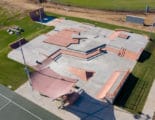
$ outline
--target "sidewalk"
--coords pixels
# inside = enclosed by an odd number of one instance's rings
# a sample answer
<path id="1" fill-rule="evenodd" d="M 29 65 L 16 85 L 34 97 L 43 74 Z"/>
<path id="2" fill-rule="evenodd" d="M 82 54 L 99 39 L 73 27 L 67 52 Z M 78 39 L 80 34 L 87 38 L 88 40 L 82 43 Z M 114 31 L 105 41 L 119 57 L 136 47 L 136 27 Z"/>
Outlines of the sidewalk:
<path id="1" fill-rule="evenodd" d="M 60 109 L 57 109 L 58 103 L 53 101 L 49 98 L 45 97 L 39 95 L 39 93 L 35 91 L 30 87 L 28 82 L 26 82 L 26 83 L 19 87 L 15 92 L 26 98 L 31 101 L 35 103 L 36 104 L 37 104 L 50 112 L 58 116 L 64 120 L 80 120 L 80 118 L 74 114 L 68 111 Z M 102 120 L 104 119 L 105 120 L 135 120 L 134 115 L 125 110 L 122 109 L 117 107 L 118 106 L 113 106 L 113 111 L 112 109 L 109 113 L 109 109 L 110 110 L 107 105 L 103 110 L 104 116 Z M 114 118 L 112 118 L 112 111 L 114 115 Z M 92 107 L 91 111 L 95 108 L 93 107 Z M 85 105 L 89 107 L 91 105 Z M 110 114 L 111 116 L 108 115 Z"/>
<path id="2" fill-rule="evenodd" d="M 147 98 L 145 105 L 143 109 L 143 113 L 150 116 L 152 118 L 155 111 L 155 79 L 152 85 L 151 89 Z"/>

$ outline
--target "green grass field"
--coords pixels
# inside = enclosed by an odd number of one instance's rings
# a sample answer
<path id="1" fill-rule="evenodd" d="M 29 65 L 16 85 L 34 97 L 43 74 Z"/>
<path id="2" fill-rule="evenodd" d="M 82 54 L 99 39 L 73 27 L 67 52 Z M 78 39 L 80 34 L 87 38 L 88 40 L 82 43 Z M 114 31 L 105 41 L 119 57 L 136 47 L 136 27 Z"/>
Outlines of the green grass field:
<path id="1" fill-rule="evenodd" d="M 25 32 L 24 31 L 23 35 L 26 39 L 30 40 L 40 34 L 48 31 L 53 28 L 51 28 L 35 23 L 30 20 L 28 16 L 24 15 L 25 16 L 18 14 L 20 13 L 17 13 L 13 15 L 8 17 L 7 15 L 3 17 L 0 17 L 1 24 L 0 35 L 1 35 L 0 40 L 1 44 L 0 45 L 0 74 L 0 84 L 2 84 L 6 86 L 11 85 L 13 86 L 13 90 L 15 89 L 25 82 L 26 80 L 27 79 L 23 69 L 23 65 L 20 64 L 7 58 L 7 54 L 11 49 L 7 46 L 12 42 L 19 38 L 15 35 L 9 35 L 6 31 L 7 27 L 13 25 L 18 25 L 23 28 L 24 28 Z M 143 107 L 148 94 L 153 81 L 155 77 L 155 34 L 152 33 L 151 37 L 152 39 L 148 45 L 146 49 L 151 55 L 150 58 L 143 62 L 138 62 L 135 67 L 132 73 L 136 78 L 138 78 L 137 82 L 132 90 L 132 92 L 123 106 L 125 108 L 135 113 L 141 111 Z M 68 19 L 70 19 L 81 22 L 87 22 L 93 24 L 97 26 L 106 28 L 111 29 L 122 28 L 131 30 L 133 32 L 150 35 L 150 33 L 127 28 L 124 27 L 97 22 L 85 19 L 63 16 L 55 14 L 51 14 L 51 15 L 59 17 L 65 17 Z M 11 19 L 8 18 L 12 17 L 11 18 Z"/>
<path id="2" fill-rule="evenodd" d="M 25 76 L 23 65 L 22 65 L 11 60 L 7 58 L 7 55 L 10 50 L 9 45 L 10 43 L 20 38 L 20 37 L 24 37 L 28 40 L 30 40 L 35 37 L 42 33 L 44 33 L 52 29 L 52 27 L 48 27 L 35 23 L 32 21 L 31 21 L 29 17 L 24 15 L 17 12 L 14 12 L 14 13 L 10 15 L 6 9 L 0 8 L 1 12 L 0 11 L 0 15 L 2 15 L 0 18 L 0 56 L 0 84 L 2 84 L 6 86 L 11 85 L 13 90 L 20 86 L 22 84 L 27 80 L 26 75 Z M 11 25 L 17 25 L 24 29 L 26 31 L 19 37 L 15 35 L 9 35 L 6 31 L 9 26 L 13 26 Z"/>
<path id="3" fill-rule="evenodd" d="M 155 5 L 155 1 L 153 0 L 50 0 L 53 2 L 62 4 L 67 5 L 82 7 L 91 8 L 97 9 L 112 10 L 130 11 L 138 10 L 141 11 L 145 10 L 146 5 L 149 5 L 152 9 Z"/>

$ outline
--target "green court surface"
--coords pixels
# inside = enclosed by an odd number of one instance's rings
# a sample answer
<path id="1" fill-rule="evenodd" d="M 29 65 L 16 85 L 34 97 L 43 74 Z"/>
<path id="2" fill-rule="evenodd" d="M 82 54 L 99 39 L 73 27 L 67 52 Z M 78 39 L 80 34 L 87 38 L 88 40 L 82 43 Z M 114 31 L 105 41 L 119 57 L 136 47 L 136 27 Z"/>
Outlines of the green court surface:
<path id="1" fill-rule="evenodd" d="M 61 120 L 61 119 L 47 111 L 35 104 L 22 97 L 14 92 L 5 87 L 1 85 L 0 86 L 0 120 Z"/>

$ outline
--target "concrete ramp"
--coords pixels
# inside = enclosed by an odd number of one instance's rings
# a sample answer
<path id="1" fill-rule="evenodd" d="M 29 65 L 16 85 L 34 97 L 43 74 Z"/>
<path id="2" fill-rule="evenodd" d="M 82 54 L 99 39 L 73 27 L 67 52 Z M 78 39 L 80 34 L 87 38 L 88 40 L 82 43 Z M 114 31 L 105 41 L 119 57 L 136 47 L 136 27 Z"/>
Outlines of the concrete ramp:
<path id="1" fill-rule="evenodd" d="M 88 80 L 93 76 L 94 72 L 85 70 L 86 69 L 77 68 L 73 67 L 69 67 L 68 69 L 69 71 L 83 80 L 87 80 L 86 81 Z"/>
<path id="2" fill-rule="evenodd" d="M 40 93 L 53 99 L 55 99 L 65 94 L 69 93 L 72 88 L 76 82 L 76 80 L 66 77 L 60 75 L 55 72 L 49 68 L 46 68 L 46 69 L 34 72 L 31 76 L 32 84 L 33 89 L 34 89 L 40 92 Z"/>
<path id="3" fill-rule="evenodd" d="M 118 71 L 114 71 L 116 72 L 113 72 L 111 76 L 107 82 L 101 89 L 97 95 L 96 97 L 99 99 L 103 99 L 106 95 L 110 89 L 116 81 L 120 75 L 120 72 Z"/>
<path id="4" fill-rule="evenodd" d="M 113 40 L 117 38 L 121 33 L 121 31 L 115 31 L 110 35 L 109 34 L 108 39 Z"/>
<path id="5" fill-rule="evenodd" d="M 72 44 L 78 44 L 79 42 L 79 40 L 78 39 L 74 39 L 72 38 L 72 34 L 79 33 L 79 30 L 73 29 L 65 29 L 61 31 L 59 31 L 56 33 L 52 35 L 47 35 L 48 38 L 45 40 L 43 41 L 46 43 L 52 44 L 60 46 L 66 47 Z"/>
<path id="6" fill-rule="evenodd" d="M 130 72 L 129 68 L 128 70 L 122 71 L 116 71 L 112 73 L 110 77 L 104 85 L 100 90 L 98 93 L 96 97 L 99 99 L 103 99 L 105 98 L 112 102 L 113 104 L 113 101 L 121 88 L 124 84 L 125 81 L 130 73 Z"/>

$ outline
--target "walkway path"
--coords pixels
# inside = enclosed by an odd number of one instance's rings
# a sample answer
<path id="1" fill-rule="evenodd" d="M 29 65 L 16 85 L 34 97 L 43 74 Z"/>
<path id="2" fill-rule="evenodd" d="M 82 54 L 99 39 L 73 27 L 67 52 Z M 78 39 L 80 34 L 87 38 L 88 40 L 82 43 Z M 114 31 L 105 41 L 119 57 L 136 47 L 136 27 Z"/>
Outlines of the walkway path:
<path id="1" fill-rule="evenodd" d="M 57 109 L 57 108 L 59 104 L 57 101 L 53 101 L 49 98 L 41 96 L 40 96 L 38 92 L 32 90 L 32 88 L 30 87 L 28 82 L 26 82 L 26 83 L 19 87 L 15 92 L 26 98 L 31 101 L 47 110 L 52 113 L 58 116 L 64 120 L 80 120 L 80 118 L 74 114 L 70 112 L 65 110 Z M 113 112 L 115 119 L 110 119 L 106 117 L 109 113 L 110 114 L 112 113 L 108 112 L 108 110 L 106 106 L 104 110 L 105 112 L 103 113 L 106 113 L 105 116 L 104 120 L 137 120 L 134 117 L 134 115 L 128 112 L 127 111 L 117 107 L 118 106 L 113 106 Z"/>
<path id="2" fill-rule="evenodd" d="M 151 89 L 147 98 L 146 103 L 143 109 L 143 113 L 150 116 L 152 119 L 154 112 L 155 114 L 155 79 L 154 82 L 152 85 Z"/>

